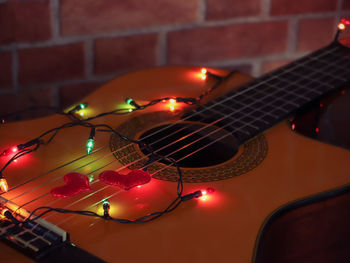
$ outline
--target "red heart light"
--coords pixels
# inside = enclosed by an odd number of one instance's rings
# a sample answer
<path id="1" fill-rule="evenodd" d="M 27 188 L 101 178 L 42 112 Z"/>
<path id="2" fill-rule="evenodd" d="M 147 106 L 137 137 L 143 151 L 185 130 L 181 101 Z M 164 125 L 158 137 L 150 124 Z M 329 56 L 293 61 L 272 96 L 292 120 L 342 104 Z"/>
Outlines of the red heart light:
<path id="1" fill-rule="evenodd" d="M 65 184 L 65 185 L 54 188 L 50 192 L 52 196 L 60 198 L 72 197 L 82 192 L 88 191 L 91 190 L 89 183 L 88 177 L 82 174 L 74 172 L 72 172 L 65 175 L 64 174 L 63 180 Z"/>
<path id="2" fill-rule="evenodd" d="M 99 174 L 99 180 L 104 183 L 109 185 L 116 186 L 117 186 L 125 190 L 129 190 L 134 187 L 148 183 L 151 179 L 151 177 L 149 173 L 145 171 L 136 169 L 132 171 L 125 175 L 126 174 L 121 174 L 113 170 L 106 170 Z"/>

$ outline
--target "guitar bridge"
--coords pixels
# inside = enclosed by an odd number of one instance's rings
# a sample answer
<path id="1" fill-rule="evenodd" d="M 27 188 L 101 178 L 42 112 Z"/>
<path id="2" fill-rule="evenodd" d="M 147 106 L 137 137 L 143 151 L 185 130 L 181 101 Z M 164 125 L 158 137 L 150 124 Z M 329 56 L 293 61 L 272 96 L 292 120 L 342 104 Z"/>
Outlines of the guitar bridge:
<path id="1" fill-rule="evenodd" d="M 9 245 L 17 249 L 35 259 L 39 258 L 43 254 L 57 246 L 59 246 L 65 242 L 69 241 L 69 237 L 66 231 L 63 230 L 47 221 L 40 218 L 28 221 L 23 224 L 17 224 L 2 215 L 0 217 L 0 237 L 3 237 L 3 241 Z M 14 203 L 4 198 L 0 197 L 0 205 L 1 211 L 8 211 L 12 214 L 14 218 L 21 222 L 25 220 L 30 214 L 29 212 L 19 207 Z"/>

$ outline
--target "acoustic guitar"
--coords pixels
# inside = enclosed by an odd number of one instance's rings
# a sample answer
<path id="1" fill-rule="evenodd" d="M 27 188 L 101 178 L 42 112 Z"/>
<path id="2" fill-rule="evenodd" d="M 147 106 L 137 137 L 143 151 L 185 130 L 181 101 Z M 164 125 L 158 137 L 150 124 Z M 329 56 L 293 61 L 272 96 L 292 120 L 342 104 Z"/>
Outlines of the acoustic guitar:
<path id="1" fill-rule="evenodd" d="M 350 99 L 346 88 L 350 78 L 350 50 L 347 44 L 336 41 L 281 68 L 255 79 L 239 73 L 228 74 L 226 70 L 207 68 L 207 74 L 198 67 L 168 66 L 139 71 L 118 77 L 86 97 L 87 107 L 79 112 L 82 119 L 119 108 L 128 108 L 132 112 L 122 115 L 107 115 L 91 122 L 107 124 L 125 136 L 145 142 L 162 155 L 175 159 L 181 168 L 184 184 L 183 195 L 201 190 L 202 195 L 182 203 L 173 211 L 145 224 L 122 224 L 89 216 L 51 212 L 24 225 L 15 225 L 3 215 L 0 219 L 0 235 L 11 229 L 0 245 L 1 262 L 136 262 L 257 262 L 257 255 L 267 226 L 281 211 L 292 210 L 312 200 L 345 192 L 350 181 Z M 3 175 L 7 180 L 10 191 L 1 193 L 0 203 L 2 211 L 10 211 L 15 217 L 24 219 L 35 208 L 43 206 L 76 210 L 87 210 L 103 214 L 103 201 L 109 200 L 111 217 L 118 218 L 135 219 L 156 211 L 163 211 L 176 197 L 178 171 L 166 160 L 151 161 L 147 150 L 110 133 L 96 131 L 94 148 L 90 154 L 86 154 L 86 144 L 90 131 L 87 127 L 76 126 L 61 130 L 50 144 L 41 146 L 37 151 L 23 156 L 8 166 Z M 4 123 L 0 128 L 1 148 L 6 149 L 30 140 L 50 129 L 68 123 L 66 116 L 56 114 L 32 120 Z M 125 174 L 136 169 L 142 169 L 145 165 L 152 178 L 150 182 L 128 190 L 104 184 L 97 176 L 107 170 L 117 170 Z M 91 189 L 69 198 L 54 198 L 50 193 L 54 188 L 63 185 L 63 176 L 70 172 L 77 172 L 88 176 Z M 127 97 L 141 105 L 158 98 L 168 99 L 141 110 L 125 103 Z M 212 90 L 197 103 L 189 105 L 178 99 L 197 97 L 208 89 Z M 3 166 L 9 157 L 4 155 L 0 160 Z"/>

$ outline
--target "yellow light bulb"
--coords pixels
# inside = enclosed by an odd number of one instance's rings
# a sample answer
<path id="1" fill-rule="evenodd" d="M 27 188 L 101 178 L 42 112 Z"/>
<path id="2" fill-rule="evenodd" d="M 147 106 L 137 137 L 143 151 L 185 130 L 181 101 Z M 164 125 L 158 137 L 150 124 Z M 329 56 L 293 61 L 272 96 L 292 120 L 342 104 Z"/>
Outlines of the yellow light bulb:
<path id="1" fill-rule="evenodd" d="M 8 187 L 7 180 L 5 178 L 1 178 L 0 181 L 0 188 L 3 192 L 7 192 L 8 191 Z"/>
<path id="2" fill-rule="evenodd" d="M 338 29 L 340 30 L 344 30 L 345 28 L 345 24 L 341 23 L 338 24 Z"/>

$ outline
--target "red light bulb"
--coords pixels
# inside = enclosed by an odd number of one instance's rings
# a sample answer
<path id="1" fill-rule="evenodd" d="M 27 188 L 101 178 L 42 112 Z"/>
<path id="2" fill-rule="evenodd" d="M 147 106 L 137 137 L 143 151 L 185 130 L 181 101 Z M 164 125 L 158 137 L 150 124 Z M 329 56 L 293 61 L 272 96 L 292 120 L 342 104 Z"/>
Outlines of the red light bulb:
<path id="1" fill-rule="evenodd" d="M 212 188 L 206 188 L 208 189 L 201 190 L 201 196 L 199 198 L 204 201 L 206 201 L 208 199 L 208 195 L 212 194 L 215 190 Z"/>

